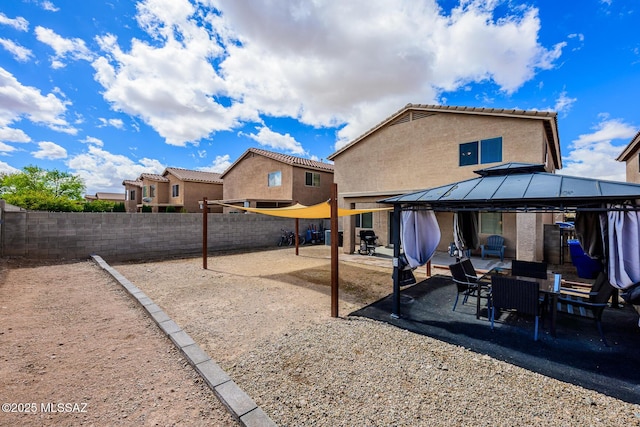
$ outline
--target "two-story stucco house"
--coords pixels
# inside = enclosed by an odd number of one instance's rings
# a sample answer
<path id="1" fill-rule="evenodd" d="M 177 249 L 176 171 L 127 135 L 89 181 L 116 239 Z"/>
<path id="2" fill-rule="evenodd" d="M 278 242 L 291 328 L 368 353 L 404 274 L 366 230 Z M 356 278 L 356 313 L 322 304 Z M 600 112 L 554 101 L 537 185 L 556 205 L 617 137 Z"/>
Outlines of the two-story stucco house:
<path id="1" fill-rule="evenodd" d="M 549 173 L 561 168 L 561 158 L 557 127 L 557 114 L 552 112 L 475 108 L 409 104 L 331 155 L 329 159 L 334 161 L 334 179 L 338 186 L 340 206 L 346 208 L 366 208 L 381 207 L 376 202 L 386 197 L 438 186 L 478 176 L 473 171 L 509 162 L 543 164 Z M 499 234 L 506 238 L 507 256 L 514 257 L 517 251 L 520 259 L 543 259 L 543 224 L 554 221 L 551 214 L 480 212 L 480 243 L 492 234 Z M 372 228 L 383 245 L 390 242 L 390 213 L 382 212 L 343 218 L 344 250 L 348 253 L 353 252 L 358 241 L 356 232 L 361 228 Z M 445 251 L 453 236 L 453 213 L 437 213 L 442 235 L 439 250 Z"/>
<path id="2" fill-rule="evenodd" d="M 625 148 L 616 160 L 626 163 L 626 181 L 633 183 L 640 183 L 640 132 L 638 132 L 628 145 Z"/>
<path id="3" fill-rule="evenodd" d="M 170 206 L 179 212 L 201 212 L 199 201 L 206 197 L 212 200 L 217 200 L 221 198 L 223 193 L 223 182 L 219 174 L 215 173 L 168 167 L 160 174 L 143 173 L 137 180 L 126 180 L 122 182 L 125 187 L 125 203 L 127 212 L 136 212 L 141 210 L 144 205 L 151 207 L 153 212 L 164 212 Z M 210 212 L 222 212 L 222 207 L 210 206 Z"/>
<path id="4" fill-rule="evenodd" d="M 221 176 L 224 182 L 222 202 L 243 207 L 266 208 L 286 207 L 298 203 L 305 205 L 311 205 L 327 201 L 331 195 L 331 186 L 333 182 L 333 172 L 334 168 L 332 164 L 316 161 L 255 148 L 250 148 L 241 155 Z M 225 212 L 234 212 L 234 208 L 225 208 Z"/>

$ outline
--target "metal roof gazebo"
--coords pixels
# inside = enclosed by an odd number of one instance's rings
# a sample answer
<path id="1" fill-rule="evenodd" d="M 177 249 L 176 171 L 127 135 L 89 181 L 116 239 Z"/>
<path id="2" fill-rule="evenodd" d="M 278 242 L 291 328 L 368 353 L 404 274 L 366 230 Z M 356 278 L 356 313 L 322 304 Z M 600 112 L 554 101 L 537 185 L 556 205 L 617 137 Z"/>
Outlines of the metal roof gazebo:
<path id="1" fill-rule="evenodd" d="M 401 212 L 409 210 L 429 210 L 440 212 L 484 211 L 491 212 L 584 212 L 604 213 L 615 212 L 640 212 L 640 184 L 568 176 L 546 172 L 543 164 L 508 163 L 476 171 L 479 177 L 384 199 L 378 202 L 393 205 L 392 236 L 394 254 L 393 317 L 400 316 L 400 284 L 399 280 L 400 234 Z M 634 226 L 634 232 L 640 225 L 636 222 Z M 640 227 L 636 233 L 640 235 Z"/>

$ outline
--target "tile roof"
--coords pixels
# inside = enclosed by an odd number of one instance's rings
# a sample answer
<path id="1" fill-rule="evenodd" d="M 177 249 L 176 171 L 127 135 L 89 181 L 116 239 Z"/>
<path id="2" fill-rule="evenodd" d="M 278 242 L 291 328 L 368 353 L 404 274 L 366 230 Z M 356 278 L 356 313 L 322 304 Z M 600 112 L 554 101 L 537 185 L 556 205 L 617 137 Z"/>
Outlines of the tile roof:
<path id="1" fill-rule="evenodd" d="M 169 180 L 165 177 L 161 175 L 148 173 L 142 173 L 140 176 L 139 180 L 143 180 L 146 179 L 154 181 L 163 182 L 169 182 Z"/>
<path id="2" fill-rule="evenodd" d="M 168 173 L 172 174 L 179 179 L 183 181 L 195 182 L 212 183 L 222 184 L 221 174 L 217 173 L 200 171 L 184 169 L 181 168 L 167 167 L 163 173 L 163 177 Z"/>
<path id="3" fill-rule="evenodd" d="M 123 193 L 102 192 L 101 192 L 97 192 L 96 194 L 96 198 L 98 199 L 105 200 L 105 199 L 112 200 L 125 200 L 125 194 Z"/>
<path id="4" fill-rule="evenodd" d="M 285 154 L 265 150 L 257 148 L 249 148 L 246 152 L 237 159 L 226 171 L 222 173 L 222 177 L 239 162 L 250 153 L 254 153 L 292 166 L 307 168 L 324 171 L 332 173 L 334 172 L 334 165 L 329 163 L 321 162 Z"/>
<path id="5" fill-rule="evenodd" d="M 133 186 L 142 187 L 143 186 L 143 182 L 139 180 L 124 180 L 122 184 L 125 185 L 129 185 Z"/>

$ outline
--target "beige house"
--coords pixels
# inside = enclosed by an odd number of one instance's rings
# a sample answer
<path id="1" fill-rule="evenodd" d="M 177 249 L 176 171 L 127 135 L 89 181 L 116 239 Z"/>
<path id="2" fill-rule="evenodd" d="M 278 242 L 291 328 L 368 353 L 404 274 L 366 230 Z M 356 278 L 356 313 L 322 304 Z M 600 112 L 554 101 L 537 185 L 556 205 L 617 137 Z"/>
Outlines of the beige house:
<path id="1" fill-rule="evenodd" d="M 543 164 L 546 171 L 552 173 L 561 168 L 561 157 L 557 126 L 557 113 L 550 112 L 475 108 L 409 104 L 331 155 L 335 169 L 334 179 L 338 186 L 340 207 L 357 208 L 381 207 L 376 201 L 392 196 L 477 177 L 474 171 L 509 162 Z M 553 222 L 552 214 L 482 212 L 480 216 L 480 242 L 484 243 L 488 235 L 497 234 L 505 236 L 506 256 L 522 259 L 543 259 L 543 224 Z M 374 230 L 379 239 L 378 244 L 388 245 L 390 238 L 390 213 L 384 212 L 342 218 L 341 228 L 344 233 L 344 252 L 353 253 L 359 241 L 357 232 L 362 228 Z M 453 213 L 438 213 L 442 236 L 438 250 L 444 251 L 453 239 Z"/>
<path id="2" fill-rule="evenodd" d="M 211 200 L 221 199 L 223 192 L 223 181 L 218 173 L 205 172 L 169 167 L 164 170 L 162 174 L 143 173 L 137 180 L 126 180 L 122 182 L 125 187 L 125 204 L 127 212 L 137 212 L 142 210 L 143 206 L 149 206 L 153 212 L 165 212 L 170 206 L 178 212 L 201 212 L 199 201 L 206 197 Z M 222 212 L 221 207 L 210 206 L 210 212 Z"/>
<path id="3" fill-rule="evenodd" d="M 640 183 L 640 133 L 639 131 L 618 157 L 616 160 L 626 163 L 626 181 L 633 183 Z"/>
<path id="4" fill-rule="evenodd" d="M 221 176 L 224 182 L 222 202 L 228 204 L 244 207 L 261 208 L 271 208 L 284 207 L 299 203 L 305 205 L 311 205 L 327 201 L 331 195 L 331 186 L 333 182 L 333 165 L 325 163 L 255 148 L 250 148 L 239 157 Z M 238 212 L 232 208 L 225 208 L 225 212 Z"/>

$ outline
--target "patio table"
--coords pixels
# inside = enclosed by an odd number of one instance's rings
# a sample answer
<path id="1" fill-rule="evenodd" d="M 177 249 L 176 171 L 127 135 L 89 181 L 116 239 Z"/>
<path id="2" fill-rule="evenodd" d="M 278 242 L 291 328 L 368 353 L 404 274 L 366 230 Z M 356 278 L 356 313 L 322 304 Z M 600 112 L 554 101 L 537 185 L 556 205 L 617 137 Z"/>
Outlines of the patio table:
<path id="1" fill-rule="evenodd" d="M 547 272 L 547 279 L 535 278 L 524 276 L 511 276 L 511 269 L 498 267 L 494 267 L 486 273 L 478 280 L 479 292 L 481 287 L 489 288 L 490 284 L 490 281 L 485 281 L 494 275 L 507 275 L 519 280 L 537 282 L 539 285 L 539 292 L 549 298 L 551 319 L 550 320 L 550 332 L 553 337 L 556 337 L 557 304 L 560 293 L 560 285 L 556 289 L 555 282 L 555 273 Z M 478 297 L 477 302 L 477 317 L 479 317 L 480 307 L 480 300 Z"/>

